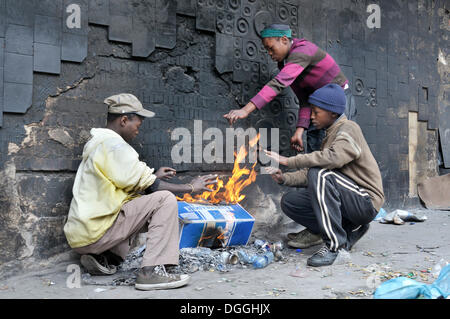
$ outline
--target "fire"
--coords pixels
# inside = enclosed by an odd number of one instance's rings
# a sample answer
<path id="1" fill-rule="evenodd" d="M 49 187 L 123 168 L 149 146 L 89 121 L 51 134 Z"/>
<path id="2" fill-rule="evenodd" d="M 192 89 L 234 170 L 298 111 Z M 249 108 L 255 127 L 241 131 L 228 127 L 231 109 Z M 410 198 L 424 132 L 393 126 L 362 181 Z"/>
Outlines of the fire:
<path id="1" fill-rule="evenodd" d="M 212 190 L 211 192 L 206 191 L 201 194 L 194 195 L 193 198 L 190 193 L 185 193 L 182 198 L 177 197 L 178 200 L 193 203 L 193 202 L 217 204 L 223 202 L 228 204 L 231 203 L 237 203 L 243 200 L 246 196 L 241 194 L 241 191 L 256 180 L 256 171 L 254 170 L 256 162 L 252 165 L 250 169 L 245 167 L 240 169 L 239 163 L 244 160 L 248 153 L 248 152 L 243 144 L 236 155 L 235 152 L 235 159 L 232 174 L 225 184 L 224 180 L 217 177 L 217 184 L 206 186 Z M 249 141 L 249 146 L 254 148 L 260 137 L 259 132 L 258 135 Z"/>

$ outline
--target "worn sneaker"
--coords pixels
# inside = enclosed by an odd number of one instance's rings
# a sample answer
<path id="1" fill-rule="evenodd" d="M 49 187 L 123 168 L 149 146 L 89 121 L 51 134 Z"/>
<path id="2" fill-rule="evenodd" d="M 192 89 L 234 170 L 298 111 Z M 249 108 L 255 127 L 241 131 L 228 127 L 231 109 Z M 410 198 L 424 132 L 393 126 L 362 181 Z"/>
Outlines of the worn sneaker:
<path id="1" fill-rule="evenodd" d="M 321 244 L 323 243 L 323 239 L 322 239 L 321 235 L 316 235 L 312 233 L 307 229 L 306 229 L 297 234 L 299 235 L 293 239 L 287 242 L 287 244 L 292 247 L 297 248 L 302 248 L 302 249 Z"/>
<path id="2" fill-rule="evenodd" d="M 298 236 L 299 238 L 302 237 L 307 231 L 308 233 L 308 229 L 306 228 L 301 231 L 296 233 L 289 233 L 288 232 L 287 237 L 289 240 L 293 240 L 297 238 Z"/>
<path id="3" fill-rule="evenodd" d="M 117 269 L 115 265 L 110 265 L 106 256 L 102 254 L 98 255 L 92 254 L 88 254 L 86 255 L 82 255 L 80 261 L 83 267 L 87 270 L 89 274 L 94 275 L 111 275 L 116 273 Z"/>
<path id="4" fill-rule="evenodd" d="M 359 241 L 367 232 L 369 230 L 370 224 L 365 224 L 367 225 L 362 225 L 354 230 L 348 233 L 347 236 L 347 240 L 346 247 L 345 247 L 347 251 L 350 251 L 357 241 Z"/>
<path id="5" fill-rule="evenodd" d="M 309 258 L 307 260 L 307 265 L 315 267 L 326 266 L 333 264 L 339 253 L 337 251 L 335 252 L 332 251 L 325 245 L 315 253 Z"/>
<path id="6" fill-rule="evenodd" d="M 168 289 L 177 288 L 185 285 L 189 282 L 190 278 L 189 276 L 185 274 L 179 275 L 167 273 L 167 272 L 163 264 L 159 266 L 155 266 L 153 272 L 147 273 L 141 269 L 136 278 L 135 288 L 139 290 L 145 290 Z"/>

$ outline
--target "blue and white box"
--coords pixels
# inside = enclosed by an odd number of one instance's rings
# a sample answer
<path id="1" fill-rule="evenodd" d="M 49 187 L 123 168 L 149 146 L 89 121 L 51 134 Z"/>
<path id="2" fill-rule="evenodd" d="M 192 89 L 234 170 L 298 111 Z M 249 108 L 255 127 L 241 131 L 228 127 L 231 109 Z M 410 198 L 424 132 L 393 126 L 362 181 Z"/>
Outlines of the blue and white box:
<path id="1" fill-rule="evenodd" d="M 180 237 L 179 248 L 192 247 L 201 247 L 218 248 L 239 245 L 246 245 L 250 237 L 255 219 L 243 208 L 239 204 L 225 205 L 211 205 L 191 203 L 180 201 L 178 203 L 178 212 L 180 223 Z"/>

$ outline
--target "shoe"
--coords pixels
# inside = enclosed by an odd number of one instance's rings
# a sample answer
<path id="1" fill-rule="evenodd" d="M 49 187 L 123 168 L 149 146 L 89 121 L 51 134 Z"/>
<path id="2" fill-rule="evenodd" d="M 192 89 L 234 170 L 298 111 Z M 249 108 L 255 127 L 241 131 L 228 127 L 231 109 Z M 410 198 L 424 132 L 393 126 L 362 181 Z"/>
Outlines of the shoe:
<path id="1" fill-rule="evenodd" d="M 306 229 L 299 233 L 298 232 L 298 236 L 294 239 L 287 242 L 288 245 L 295 248 L 302 248 L 302 249 L 321 244 L 323 243 L 323 239 L 322 239 L 321 235 L 316 235 L 312 233 L 307 229 Z"/>
<path id="2" fill-rule="evenodd" d="M 347 236 L 346 250 L 349 251 L 350 251 L 357 241 L 363 237 L 367 232 L 369 230 L 370 224 L 365 224 L 367 225 L 362 225 L 356 229 L 348 233 Z"/>
<path id="3" fill-rule="evenodd" d="M 320 249 L 309 258 L 307 260 L 307 265 L 310 266 L 316 267 L 332 265 L 337 257 L 339 253 L 337 251 L 335 252 L 331 251 L 327 246 L 324 246 Z"/>
<path id="4" fill-rule="evenodd" d="M 115 265 L 110 265 L 106 256 L 102 254 L 98 255 L 90 254 L 82 255 L 80 261 L 83 267 L 87 270 L 89 274 L 94 275 L 111 275 L 116 273 L 117 269 Z"/>
<path id="5" fill-rule="evenodd" d="M 109 264 L 115 266 L 119 266 L 124 260 L 123 258 L 113 253 L 109 250 L 102 253 L 107 259 Z"/>
<path id="6" fill-rule="evenodd" d="M 188 275 L 184 274 L 180 275 L 172 274 L 167 273 L 164 265 L 155 266 L 151 273 L 145 272 L 144 268 L 139 272 L 136 279 L 135 288 L 139 290 L 145 290 L 168 289 L 177 288 L 185 285 L 189 282 L 190 278 Z"/>
<path id="7" fill-rule="evenodd" d="M 287 238 L 290 240 L 295 240 L 297 238 L 301 238 L 307 231 L 308 233 L 308 229 L 306 228 L 301 231 L 296 233 L 289 233 L 287 234 Z"/>

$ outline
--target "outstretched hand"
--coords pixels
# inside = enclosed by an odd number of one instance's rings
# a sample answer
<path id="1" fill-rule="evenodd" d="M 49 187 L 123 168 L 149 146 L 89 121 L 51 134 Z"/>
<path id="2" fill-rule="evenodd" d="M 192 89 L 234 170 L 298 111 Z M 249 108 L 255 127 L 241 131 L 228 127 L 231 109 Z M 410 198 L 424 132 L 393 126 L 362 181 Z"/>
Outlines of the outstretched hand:
<path id="1" fill-rule="evenodd" d="M 238 119 L 242 119 L 246 118 L 249 114 L 246 110 L 242 109 L 234 109 L 236 110 L 232 110 L 228 113 L 223 116 L 223 117 L 227 119 L 230 125 L 231 125 L 237 121 Z"/>
<path id="2" fill-rule="evenodd" d="M 156 171 L 155 175 L 160 179 L 164 179 L 167 180 L 172 178 L 172 177 L 176 175 L 176 170 L 172 168 L 168 167 L 161 167 Z"/>
<path id="3" fill-rule="evenodd" d="M 213 190 L 209 188 L 206 186 L 217 183 L 217 174 L 210 174 L 208 175 L 201 176 L 194 178 L 191 182 L 192 187 L 193 185 L 193 192 L 195 193 L 200 192 L 207 191 L 211 192 Z"/>
<path id="4" fill-rule="evenodd" d="M 264 150 L 265 154 L 270 158 L 279 163 L 286 166 L 288 165 L 288 158 L 280 155 L 278 153 L 266 150 Z"/>
<path id="5" fill-rule="evenodd" d="M 279 184 L 283 184 L 285 180 L 285 179 L 282 172 L 279 168 L 271 167 L 267 167 L 266 169 L 266 173 L 271 174 L 272 179 Z"/>

